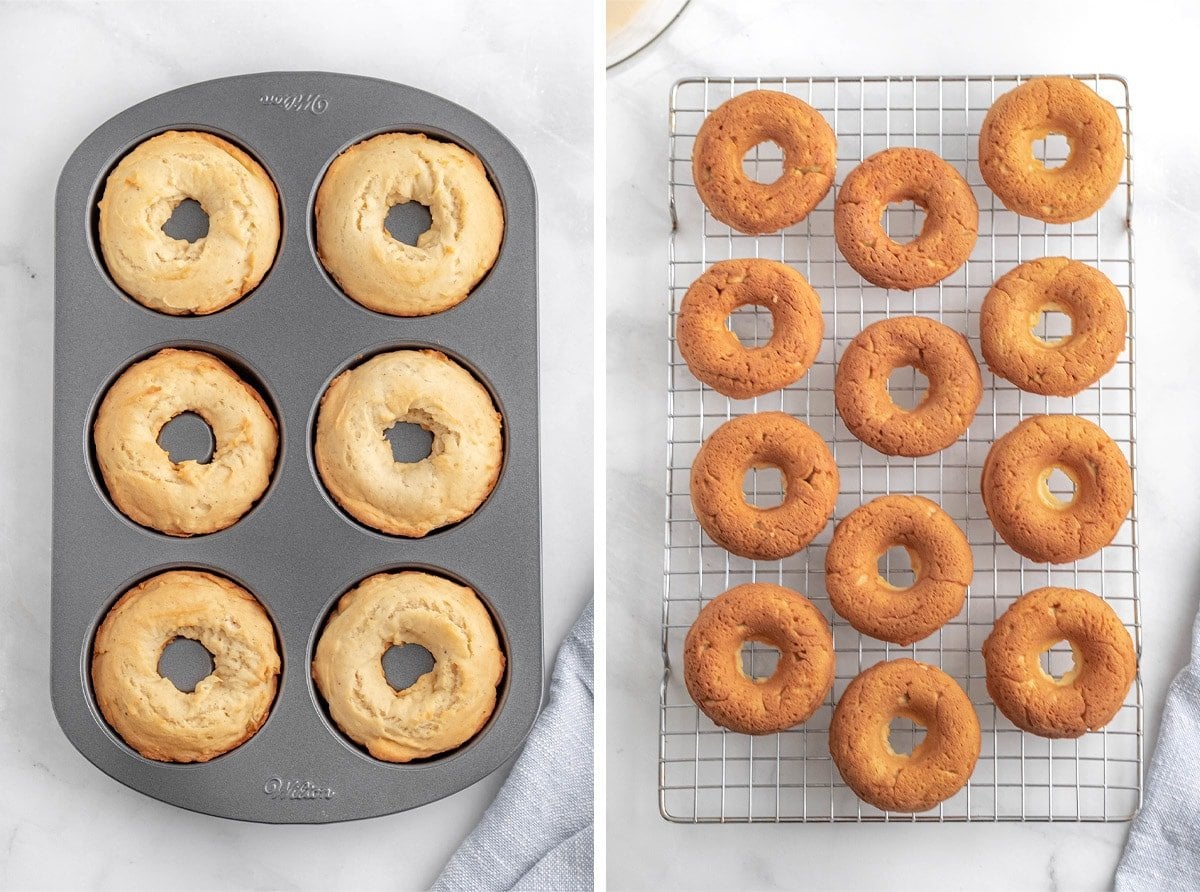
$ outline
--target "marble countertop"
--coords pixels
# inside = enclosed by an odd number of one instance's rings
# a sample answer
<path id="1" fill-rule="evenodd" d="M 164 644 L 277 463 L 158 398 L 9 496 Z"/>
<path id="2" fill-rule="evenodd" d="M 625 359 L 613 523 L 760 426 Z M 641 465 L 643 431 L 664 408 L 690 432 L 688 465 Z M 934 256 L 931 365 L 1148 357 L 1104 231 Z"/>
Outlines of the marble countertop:
<path id="1" fill-rule="evenodd" d="M 666 200 L 667 107 L 670 83 L 687 75 L 971 74 L 1100 71 L 1122 74 L 1130 83 L 1136 199 L 1139 501 L 1146 753 L 1152 752 L 1166 687 L 1187 659 L 1189 633 L 1200 595 L 1200 555 L 1194 546 L 1200 527 L 1200 469 L 1192 454 L 1200 430 L 1197 335 L 1200 330 L 1200 267 L 1195 237 L 1200 186 L 1194 155 L 1200 121 L 1190 110 L 1194 84 L 1161 60 L 1191 58 L 1198 19 L 1195 8 L 1182 2 L 1141 5 L 1104 2 L 1046 4 L 1021 0 L 986 7 L 950 0 L 904 3 L 692 2 L 672 28 L 648 49 L 607 75 L 607 294 L 608 728 L 607 752 L 608 880 L 613 888 L 907 888 L 932 882 L 939 888 L 1109 888 L 1128 824 L 822 825 L 685 826 L 666 823 L 657 811 L 657 706 L 659 690 L 665 413 L 663 354 L 669 221 Z"/>
<path id="2" fill-rule="evenodd" d="M 189 83 L 245 72 L 282 69 L 343 71 L 394 80 L 439 94 L 488 118 L 517 145 L 531 165 L 539 191 L 540 231 L 544 637 L 547 671 L 567 630 L 592 593 L 591 477 L 577 472 L 592 465 L 591 427 L 592 385 L 586 361 L 592 341 L 589 284 L 592 279 L 592 117 L 591 20 L 558 16 L 557 0 L 536 0 L 493 14 L 466 3 L 412 6 L 390 3 L 0 3 L 0 73 L 5 84 L 0 129 L 0 492 L 0 785 L 7 797 L 0 823 L 0 888 L 426 888 L 493 798 L 508 767 L 459 794 L 409 813 L 344 825 L 263 827 L 194 814 L 145 797 L 109 779 L 77 753 L 57 726 L 49 701 L 49 645 L 54 187 L 61 167 L 76 145 L 101 122 L 136 102 Z"/>

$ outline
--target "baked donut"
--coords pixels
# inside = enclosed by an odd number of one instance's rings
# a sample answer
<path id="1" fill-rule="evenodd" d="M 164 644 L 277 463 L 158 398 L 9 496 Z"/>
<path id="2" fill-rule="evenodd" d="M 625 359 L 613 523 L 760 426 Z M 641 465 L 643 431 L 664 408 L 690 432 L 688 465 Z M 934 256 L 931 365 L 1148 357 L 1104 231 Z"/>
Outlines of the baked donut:
<path id="1" fill-rule="evenodd" d="M 996 98 L 983 120 L 979 140 L 979 167 L 984 180 L 1006 207 L 1017 213 L 1051 223 L 1067 223 L 1082 220 L 1099 210 L 1113 193 L 1119 183 L 1126 156 L 1120 120 L 1113 106 L 1080 81 L 1066 77 L 1043 77 L 1027 81 Z M 1049 168 L 1033 156 L 1032 143 L 1052 133 L 1062 133 L 1071 147 L 1067 161 L 1060 168 Z"/>
<path id="2" fill-rule="evenodd" d="M 819 351 L 825 327 L 819 297 L 800 273 L 780 262 L 758 259 L 740 259 L 717 262 L 689 287 L 681 303 L 675 333 L 681 355 L 695 377 L 722 394 L 736 399 L 748 399 L 791 385 L 806 373 Z M 765 306 L 771 313 L 773 325 L 771 337 L 765 345 L 746 349 L 726 325 L 727 318 L 736 308 L 748 305 Z"/>
<path id="3" fill-rule="evenodd" d="M 760 735 L 781 731 L 806 721 L 819 708 L 833 686 L 835 662 L 832 634 L 825 618 L 806 596 L 771 583 L 751 583 L 733 587 L 704 606 L 687 634 L 684 649 L 684 679 L 689 693 L 701 710 L 716 724 L 740 733 Z M 776 648 L 780 655 L 773 675 L 760 679 L 747 676 L 743 669 L 741 647 L 752 640 Z"/>
<path id="4" fill-rule="evenodd" d="M 322 396 L 318 412 L 314 454 L 320 478 L 337 503 L 359 521 L 387 534 L 416 538 L 472 515 L 490 494 L 498 479 L 503 457 L 502 420 L 487 389 L 463 367 L 440 352 L 426 349 L 383 353 L 337 376 Z M 397 423 L 415 423 L 434 435 L 430 455 L 417 462 L 396 462 L 386 432 Z"/>
<path id="5" fill-rule="evenodd" d="M 851 171 L 838 192 L 834 212 L 834 233 L 839 249 L 849 264 L 866 280 L 878 286 L 909 291 L 937 283 L 957 271 L 968 259 L 976 242 L 978 226 L 978 207 L 970 186 L 954 167 L 932 152 L 923 149 L 900 147 L 890 148 L 870 156 Z M 881 222 L 888 204 L 912 201 L 926 212 L 920 233 L 911 242 L 900 244 L 889 237 Z"/>
<path id="6" fill-rule="evenodd" d="M 273 624 L 261 604 L 244 588 L 221 576 L 202 571 L 174 570 L 157 574 L 125 592 L 107 613 L 96 634 L 92 650 L 91 675 L 96 701 L 106 722 L 133 748 L 148 759 L 170 762 L 206 762 L 237 747 L 252 737 L 264 723 L 274 701 L 281 664 Z M 213 672 L 197 684 L 191 693 L 183 692 L 159 672 L 158 665 L 166 647 L 179 636 L 199 642 L 212 656 Z"/>
<path id="7" fill-rule="evenodd" d="M 834 509 L 840 484 L 836 462 L 827 445 L 808 425 L 782 412 L 763 412 L 736 417 L 722 424 L 702 445 L 691 467 L 690 486 L 692 505 L 700 525 L 717 544 L 735 554 L 751 559 L 774 560 L 794 554 L 810 542 L 824 527 Z M 781 505 L 761 509 L 748 503 L 743 493 L 744 476 L 749 468 L 778 466 L 783 478 L 784 496 Z"/>
<path id="8" fill-rule="evenodd" d="M 277 191 L 265 170 L 242 149 L 212 134 L 194 131 L 168 131 L 142 142 L 122 158 L 107 178 L 99 207 L 99 243 L 105 264 L 116 285 L 142 305 L 169 315 L 211 314 L 236 302 L 259 284 L 273 264 L 280 237 L 280 215 Z M 208 234 L 192 242 L 171 238 L 162 229 L 185 199 L 197 201 L 208 216 Z"/>
<path id="9" fill-rule="evenodd" d="M 1080 737 L 1109 723 L 1120 709 L 1137 673 L 1137 661 L 1131 635 L 1111 607 L 1094 593 L 1078 589 L 1043 587 L 1019 597 L 996 622 L 983 647 L 988 692 L 999 709 L 1018 728 L 1048 738 Z M 1074 653 L 1074 668 L 1057 680 L 1041 667 L 1040 655 L 1065 639 Z"/>
<path id="10" fill-rule="evenodd" d="M 496 262 L 503 236 L 504 218 L 501 203 L 479 158 L 458 145 L 431 139 L 422 134 L 386 133 L 354 145 L 336 157 L 319 185 L 315 205 L 317 253 L 323 265 L 350 298 L 374 311 L 396 316 L 421 316 L 442 312 L 462 302 Z M 412 246 L 394 239 L 384 225 L 391 207 L 415 201 L 428 208 L 433 223 Z"/>
<path id="11" fill-rule="evenodd" d="M 218 358 L 206 352 L 166 348 L 126 369 L 109 388 L 99 407 L 93 431 L 95 454 L 105 486 L 115 506 L 133 521 L 167 534 L 182 537 L 219 531 L 237 522 L 265 492 L 272 475 L 278 444 L 277 424 L 261 395 Z M 157 440 L 165 424 L 184 412 L 195 412 L 210 426 L 216 446 L 209 462 L 173 461 Z"/>
<path id="12" fill-rule="evenodd" d="M 1000 536 L 1012 549 L 1036 562 L 1065 563 L 1091 555 L 1113 541 L 1133 503 L 1132 475 L 1127 460 L 1116 443 L 1096 424 L 1074 415 L 1037 415 L 1025 420 L 993 444 L 984 462 L 981 477 L 981 495 L 988 515 Z M 1046 482 L 1056 468 L 1066 474 L 1075 485 L 1074 499 L 1064 504 L 1051 493 Z"/>
<path id="13" fill-rule="evenodd" d="M 966 693 L 951 677 L 937 667 L 905 658 L 875 664 L 853 679 L 835 706 L 829 730 L 830 753 L 843 779 L 859 798 L 882 810 L 914 812 L 927 811 L 957 793 L 969 780 L 981 751 L 981 732 L 977 714 Z M 896 754 L 889 742 L 889 723 L 897 717 L 904 717 L 926 728 L 925 738 L 908 755 Z"/>
<path id="14" fill-rule="evenodd" d="M 1113 367 L 1126 342 L 1126 309 L 1120 292 L 1106 276 L 1094 267 L 1062 257 L 1047 257 L 1021 264 L 997 280 L 984 299 L 980 313 L 980 337 L 982 353 L 990 370 L 1026 391 L 1044 395 L 1071 396 L 1094 384 Z M 1043 311 L 1058 310 L 1071 317 L 1072 329 L 1070 336 L 1049 344 L 1033 333 Z"/>
<path id="15" fill-rule="evenodd" d="M 714 218 L 746 234 L 763 234 L 783 229 L 801 220 L 822 200 L 832 186 L 836 172 L 836 136 L 824 118 L 810 105 L 784 92 L 756 90 L 733 97 L 706 116 L 694 141 L 692 155 L 693 180 L 699 196 Z M 779 145 L 783 155 L 783 173 L 772 183 L 759 183 L 746 175 L 742 159 L 753 146 L 769 141 Z"/>
<path id="16" fill-rule="evenodd" d="M 338 729 L 379 759 L 397 763 L 426 758 L 458 747 L 476 735 L 494 711 L 506 661 L 490 614 L 474 591 L 442 577 L 418 571 L 373 574 L 343 596 L 321 632 L 312 664 L 312 677 Z M 432 653 L 435 665 L 405 690 L 396 691 L 387 680 L 381 660 L 390 647 L 417 644 Z"/>
<path id="17" fill-rule="evenodd" d="M 932 454 L 955 443 L 969 428 L 982 397 L 982 380 L 977 361 L 965 336 L 925 316 L 892 317 L 873 323 L 857 335 L 844 350 L 835 375 L 834 394 L 837 411 L 853 435 L 882 454 L 914 457 Z M 901 409 L 888 394 L 888 378 L 893 371 L 909 365 L 928 377 L 928 390 L 919 404 L 911 410 Z"/>
<path id="18" fill-rule="evenodd" d="M 973 556 L 968 540 L 952 519 L 936 503 L 919 496 L 885 495 L 856 508 L 837 525 L 825 557 L 826 587 L 833 609 L 862 634 L 906 646 L 930 635 L 960 612 L 973 574 Z M 908 552 L 915 579 L 908 588 L 896 588 L 878 573 L 877 561 L 889 548 L 900 545 Z"/>

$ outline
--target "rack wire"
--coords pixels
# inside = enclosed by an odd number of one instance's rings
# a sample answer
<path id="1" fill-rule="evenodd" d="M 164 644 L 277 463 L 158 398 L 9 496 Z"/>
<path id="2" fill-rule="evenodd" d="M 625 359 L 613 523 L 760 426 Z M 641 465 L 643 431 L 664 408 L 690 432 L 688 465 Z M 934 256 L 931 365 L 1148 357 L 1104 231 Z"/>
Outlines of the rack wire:
<path id="1" fill-rule="evenodd" d="M 1121 821 L 1131 819 L 1141 801 L 1143 710 L 1140 674 L 1121 710 L 1107 727 L 1076 740 L 1050 740 L 1023 733 L 998 712 L 987 694 L 981 647 L 996 618 L 1021 594 L 1046 584 L 1088 589 L 1104 597 L 1130 630 L 1141 659 L 1136 506 L 1110 545 L 1084 560 L 1058 567 L 1029 561 L 1006 547 L 989 522 L 979 494 L 979 470 L 992 442 L 1032 413 L 1073 413 L 1099 423 L 1121 447 L 1136 475 L 1131 131 L 1128 86 L 1120 76 L 1076 75 L 1116 107 L 1124 130 L 1127 162 L 1117 192 L 1096 215 L 1078 223 L 1052 226 L 1006 210 L 983 182 L 977 163 L 979 125 L 995 97 L 1030 76 L 799 78 L 686 78 L 673 85 L 670 104 L 669 207 L 673 226 L 669 245 L 668 444 L 659 771 L 660 813 L 669 820 L 690 823 L 767 822 Z M 980 303 L 995 279 L 1024 260 L 1061 254 L 1100 268 L 1121 291 L 1129 312 L 1127 349 L 1100 383 L 1072 398 L 1043 397 L 1021 391 L 983 368 L 984 395 L 968 434 L 943 452 L 917 459 L 883 456 L 855 439 L 835 413 L 832 391 L 836 356 L 865 325 L 888 316 L 925 314 L 965 334 L 977 349 Z M 832 694 L 806 724 L 777 734 L 755 738 L 720 729 L 695 707 L 682 681 L 683 639 L 703 604 L 734 585 L 753 581 L 772 581 L 808 595 L 831 622 L 837 655 Z M 879 661 L 904 656 L 938 665 L 962 685 L 980 714 L 982 753 L 968 785 L 932 811 L 919 814 L 884 812 L 860 801 L 842 782 L 829 756 L 827 733 L 834 703 L 857 673 Z M 885 493 L 918 493 L 936 500 L 963 528 L 974 552 L 975 574 L 963 612 L 934 635 L 907 648 L 862 636 L 831 610 L 822 579 L 825 554 L 835 523 L 860 504 Z M 687 476 L 701 441 L 734 415 L 781 410 L 804 420 L 828 442 L 840 467 L 841 487 L 833 519 L 807 549 L 781 561 L 753 561 L 731 555 L 704 536 L 692 510 Z M 709 216 L 694 190 L 690 161 L 694 136 L 707 113 L 732 96 L 759 87 L 791 93 L 822 112 L 838 136 L 838 166 L 835 188 L 804 221 L 779 233 L 756 237 L 736 232 Z M 696 381 L 679 354 L 674 335 L 678 303 L 693 280 L 719 259 L 761 256 L 798 268 L 821 295 L 826 327 L 820 353 L 806 377 L 783 390 L 751 400 L 732 401 Z M 836 251 L 832 222 L 837 185 L 866 156 L 890 146 L 917 146 L 935 151 L 966 177 L 980 206 L 979 240 L 967 264 L 942 283 L 912 292 L 888 291 L 866 284 Z M 766 343 L 772 322 L 768 310 L 744 308 L 730 316 L 731 328 L 746 345 Z M 751 504 L 772 505 L 783 499 L 777 470 L 749 471 L 744 491 Z M 771 182 L 782 169 L 778 146 L 764 142 L 747 155 L 745 169 L 755 180 Z M 890 236 L 903 241 L 919 233 L 922 211 L 893 205 L 883 219 Z M 925 389 L 924 379 L 908 368 L 892 375 L 888 388 L 899 405 L 914 406 Z M 897 586 L 912 580 L 902 550 L 892 550 L 881 560 L 880 571 Z M 748 644 L 742 662 L 752 676 L 771 674 L 774 651 Z M 1067 159 L 1066 141 L 1052 136 L 1035 144 L 1035 154 L 1052 167 Z M 912 749 L 922 731 L 899 719 L 890 736 L 898 752 Z M 1048 672 L 1061 676 L 1073 663 L 1065 643 L 1043 657 Z M 1069 319 L 1046 313 L 1038 333 L 1049 340 L 1070 333 Z"/>

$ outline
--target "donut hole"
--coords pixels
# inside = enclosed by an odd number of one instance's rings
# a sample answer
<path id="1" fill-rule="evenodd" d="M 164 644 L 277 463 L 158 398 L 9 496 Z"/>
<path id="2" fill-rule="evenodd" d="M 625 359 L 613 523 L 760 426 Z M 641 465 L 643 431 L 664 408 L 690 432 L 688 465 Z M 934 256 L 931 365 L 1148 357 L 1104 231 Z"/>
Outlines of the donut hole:
<path id="1" fill-rule="evenodd" d="M 926 217 L 925 209 L 911 200 L 890 202 L 885 208 L 882 217 L 882 227 L 892 241 L 901 244 L 909 243 L 919 236 L 924 225 Z"/>
<path id="2" fill-rule="evenodd" d="M 1058 346 L 1069 340 L 1073 333 L 1073 322 L 1070 316 L 1057 307 L 1052 305 L 1044 308 L 1031 319 L 1031 333 L 1039 340 L 1051 347 Z"/>
<path id="3" fill-rule="evenodd" d="M 429 650 L 418 644 L 409 643 L 393 645 L 386 650 L 381 658 L 384 674 L 389 685 L 399 693 L 413 686 L 423 676 L 433 670 L 436 660 Z"/>
<path id="4" fill-rule="evenodd" d="M 751 349 L 761 346 L 768 342 L 773 335 L 774 316 L 768 309 L 756 306 L 740 307 L 728 316 L 726 326 L 745 348 Z"/>
<path id="5" fill-rule="evenodd" d="M 398 422 L 383 432 L 391 446 L 394 460 L 399 463 L 417 463 L 431 456 L 434 437 L 432 433 L 419 424 L 407 422 Z"/>
<path id="6" fill-rule="evenodd" d="M 783 503 L 786 493 L 786 482 L 780 469 L 776 466 L 748 467 L 743 479 L 743 493 L 747 503 L 760 509 L 767 509 L 777 507 Z"/>
<path id="7" fill-rule="evenodd" d="M 880 578 L 888 585 L 896 589 L 908 589 L 916 582 L 916 567 L 912 554 L 907 548 L 897 545 L 889 548 L 879 556 L 877 564 L 877 571 Z"/>
<path id="8" fill-rule="evenodd" d="M 1042 651 L 1039 656 L 1039 664 L 1043 673 L 1057 684 L 1062 685 L 1069 685 L 1078 674 L 1081 664 L 1080 656 L 1074 647 L 1064 639 L 1054 643 Z"/>
<path id="9" fill-rule="evenodd" d="M 747 178 L 760 184 L 769 185 L 778 181 L 783 176 L 784 170 L 782 148 L 772 140 L 765 140 L 749 147 L 742 160 L 742 170 Z"/>
<path id="10" fill-rule="evenodd" d="M 1058 169 L 1065 165 L 1069 159 L 1071 152 L 1070 140 L 1064 134 L 1057 132 L 1050 132 L 1043 137 L 1032 141 L 1032 151 L 1035 159 L 1039 161 L 1046 169 Z"/>
<path id="11" fill-rule="evenodd" d="M 209 217 L 199 202 L 190 198 L 185 198 L 176 205 L 171 215 L 161 228 L 168 237 L 190 243 L 194 243 L 207 236 L 209 229 Z"/>
<path id="12" fill-rule="evenodd" d="M 418 245 L 420 237 L 431 229 L 433 224 L 431 212 L 427 206 L 416 200 L 395 204 L 390 207 L 385 219 L 384 228 L 393 239 L 404 244 L 412 246 Z"/>
<path id="13" fill-rule="evenodd" d="M 922 372 L 911 366 L 902 366 L 893 370 L 887 380 L 887 390 L 890 398 L 897 407 L 904 411 L 913 411 L 924 402 L 928 394 L 929 380 Z"/>
<path id="14" fill-rule="evenodd" d="M 1076 500 L 1077 490 L 1075 480 L 1069 471 L 1061 466 L 1054 465 L 1044 471 L 1039 480 L 1039 489 L 1042 500 L 1051 507 L 1062 509 L 1070 506 Z"/>
<path id="15" fill-rule="evenodd" d="M 175 416 L 162 427 L 157 438 L 158 445 L 167 452 L 171 462 L 177 464 L 187 461 L 193 461 L 201 465 L 209 463 L 212 459 L 215 447 L 215 437 L 211 427 L 198 413 L 187 411 Z"/>
<path id="16" fill-rule="evenodd" d="M 747 677 L 756 681 L 764 681 L 773 676 L 777 668 L 781 654 L 779 650 L 773 646 L 761 641 L 750 640 L 743 643 L 740 652 L 740 658 L 742 670 Z"/>
<path id="17" fill-rule="evenodd" d="M 911 756 L 921 745 L 924 741 L 926 736 L 926 728 L 905 716 L 896 716 L 888 725 L 888 746 L 894 754 L 902 756 Z"/>
<path id="18" fill-rule="evenodd" d="M 214 672 L 215 666 L 213 654 L 198 641 L 184 636 L 177 636 L 169 641 L 162 651 L 158 665 L 159 674 L 168 680 L 180 691 L 186 693 L 194 692 L 198 684 Z"/>

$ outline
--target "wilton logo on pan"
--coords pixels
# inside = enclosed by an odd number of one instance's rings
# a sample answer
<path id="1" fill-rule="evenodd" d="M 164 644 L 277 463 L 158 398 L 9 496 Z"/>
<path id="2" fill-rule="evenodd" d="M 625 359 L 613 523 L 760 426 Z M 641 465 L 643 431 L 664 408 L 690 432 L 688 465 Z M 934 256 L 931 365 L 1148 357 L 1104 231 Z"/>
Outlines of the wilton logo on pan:
<path id="1" fill-rule="evenodd" d="M 326 111 L 329 105 L 329 99 L 320 94 L 263 94 L 259 100 L 261 104 L 278 106 L 288 111 L 308 111 L 315 115 L 321 115 Z"/>
<path id="2" fill-rule="evenodd" d="M 310 781 L 298 779 L 283 779 L 279 777 L 272 777 L 264 784 L 263 793 L 275 800 L 310 800 L 321 799 L 328 800 L 333 798 L 335 794 L 332 788 L 319 786 Z"/>

